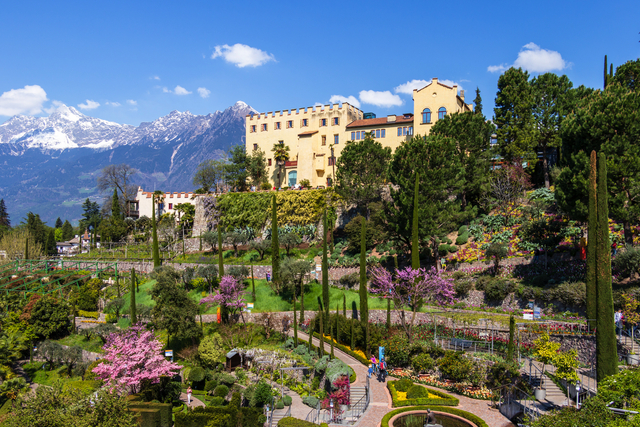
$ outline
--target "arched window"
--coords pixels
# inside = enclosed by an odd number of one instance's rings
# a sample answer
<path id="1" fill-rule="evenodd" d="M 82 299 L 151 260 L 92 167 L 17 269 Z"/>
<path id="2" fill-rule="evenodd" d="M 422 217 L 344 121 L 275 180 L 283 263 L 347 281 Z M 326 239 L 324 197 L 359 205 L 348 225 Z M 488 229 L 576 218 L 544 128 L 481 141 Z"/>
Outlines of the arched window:
<path id="1" fill-rule="evenodd" d="M 293 170 L 295 171 L 290 171 L 288 174 L 288 181 L 289 187 L 294 187 L 297 182 L 297 171 Z"/>
<path id="2" fill-rule="evenodd" d="M 445 107 L 441 107 L 438 111 L 438 118 L 439 120 L 444 118 L 445 117 L 447 112 Z"/>
<path id="3" fill-rule="evenodd" d="M 429 108 L 425 108 L 422 113 L 422 123 L 431 123 L 431 113 Z"/>

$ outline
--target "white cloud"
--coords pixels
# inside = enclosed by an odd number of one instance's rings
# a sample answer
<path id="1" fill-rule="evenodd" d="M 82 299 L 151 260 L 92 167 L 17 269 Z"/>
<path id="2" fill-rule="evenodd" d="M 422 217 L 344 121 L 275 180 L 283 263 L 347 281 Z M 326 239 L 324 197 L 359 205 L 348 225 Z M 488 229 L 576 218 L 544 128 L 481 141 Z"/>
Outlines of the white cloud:
<path id="1" fill-rule="evenodd" d="M 430 81 L 422 80 L 416 80 L 414 79 L 398 86 L 393 90 L 397 93 L 412 94 L 414 89 L 421 89 L 431 82 Z"/>
<path id="2" fill-rule="evenodd" d="M 85 104 L 78 104 L 78 107 L 82 110 L 90 110 L 98 108 L 100 105 L 101 104 L 92 100 L 87 99 Z"/>
<path id="3" fill-rule="evenodd" d="M 165 93 L 171 93 L 171 89 L 170 91 L 167 87 L 163 87 L 162 90 Z"/>
<path id="4" fill-rule="evenodd" d="M 214 52 L 211 56 L 211 59 L 221 57 L 226 61 L 235 65 L 240 68 L 249 66 L 252 67 L 256 67 L 270 61 L 275 61 L 275 57 L 273 55 L 259 49 L 251 47 L 247 45 L 237 43 L 231 46 L 228 45 L 216 46 Z"/>
<path id="5" fill-rule="evenodd" d="M 382 91 L 364 90 L 359 93 L 360 101 L 366 104 L 369 104 L 381 107 L 386 107 L 399 106 L 403 104 L 402 99 L 397 95 L 392 94 L 390 91 Z"/>
<path id="6" fill-rule="evenodd" d="M 553 71 L 560 71 L 570 66 L 570 64 L 564 60 L 559 52 L 550 50 L 544 49 L 532 42 L 524 45 L 519 54 L 512 67 L 522 68 L 527 71 L 535 73 L 543 73 Z M 490 72 L 504 72 L 509 66 L 506 64 L 490 66 L 486 69 Z"/>
<path id="7" fill-rule="evenodd" d="M 159 80 L 157 81 L 161 80 L 159 76 L 155 75 L 149 78 L 152 80 Z"/>
<path id="8" fill-rule="evenodd" d="M 178 85 L 177 85 L 173 92 L 174 94 L 179 95 L 187 95 L 192 93 L 184 88 Z"/>
<path id="9" fill-rule="evenodd" d="M 55 100 L 53 100 L 50 107 L 48 108 L 44 108 L 44 110 L 47 114 L 51 114 L 59 107 L 63 105 L 64 105 L 61 101 Z"/>
<path id="10" fill-rule="evenodd" d="M 201 87 L 197 89 L 197 91 L 200 97 L 204 98 L 208 98 L 210 95 L 211 91 L 203 87 Z"/>
<path id="11" fill-rule="evenodd" d="M 126 102 L 130 105 L 135 106 L 137 105 L 137 101 L 133 100 L 127 100 Z"/>
<path id="12" fill-rule="evenodd" d="M 122 105 L 118 102 L 110 102 L 109 101 L 105 102 L 106 105 L 114 107 L 119 107 Z"/>
<path id="13" fill-rule="evenodd" d="M 27 113 L 31 115 L 41 113 L 43 104 L 47 100 L 46 92 L 38 85 L 27 85 L 23 88 L 19 89 L 13 89 L 3 93 L 0 97 L 0 116 L 10 116 Z"/>
<path id="14" fill-rule="evenodd" d="M 345 97 L 341 95 L 332 95 L 329 101 L 331 104 L 338 103 L 345 103 L 345 102 L 356 107 L 356 108 L 360 108 L 361 104 L 360 103 L 356 97 L 352 96 Z"/>

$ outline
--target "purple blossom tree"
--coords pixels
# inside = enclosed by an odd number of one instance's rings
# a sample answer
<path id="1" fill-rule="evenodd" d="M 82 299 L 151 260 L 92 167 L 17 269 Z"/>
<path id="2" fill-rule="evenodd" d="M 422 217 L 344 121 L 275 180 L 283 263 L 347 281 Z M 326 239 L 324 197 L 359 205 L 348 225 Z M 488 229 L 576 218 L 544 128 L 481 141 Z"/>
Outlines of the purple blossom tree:
<path id="1" fill-rule="evenodd" d="M 433 266 L 429 271 L 423 268 L 415 270 L 410 267 L 395 270 L 395 279 L 391 272 L 381 267 L 373 267 L 371 271 L 371 279 L 370 292 L 380 295 L 384 298 L 389 298 L 393 300 L 396 308 L 400 309 L 402 325 L 409 340 L 412 341 L 412 333 L 416 315 L 420 308 L 426 304 L 444 305 L 453 303 L 455 294 L 453 280 L 444 278 L 440 274 Z M 410 324 L 406 321 L 405 309 L 409 309 L 412 313 Z"/>
<path id="2" fill-rule="evenodd" d="M 154 384 L 159 382 L 161 376 L 172 376 L 180 370 L 180 366 L 166 360 L 162 354 L 163 345 L 156 337 L 153 331 L 146 330 L 142 325 L 135 325 L 128 329 L 110 334 L 104 347 L 106 361 L 97 365 L 93 370 L 97 376 L 112 386 L 122 388 L 134 394 L 140 392 L 142 387 L 146 384 Z"/>
<path id="3" fill-rule="evenodd" d="M 222 277 L 220 284 L 215 294 L 212 294 L 200 300 L 200 304 L 207 304 L 209 307 L 213 305 L 219 305 L 222 307 L 226 307 L 229 313 L 233 315 L 244 308 L 246 301 L 244 297 L 245 291 L 244 287 L 241 282 L 229 275 L 227 275 Z"/>

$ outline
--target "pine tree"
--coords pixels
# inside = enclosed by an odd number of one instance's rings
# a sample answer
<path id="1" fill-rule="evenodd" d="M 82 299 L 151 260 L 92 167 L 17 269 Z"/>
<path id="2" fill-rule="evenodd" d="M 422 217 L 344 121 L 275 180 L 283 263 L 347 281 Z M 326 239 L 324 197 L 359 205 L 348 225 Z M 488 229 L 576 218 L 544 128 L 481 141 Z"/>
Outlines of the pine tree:
<path id="1" fill-rule="evenodd" d="M 308 347 L 308 351 L 311 355 L 312 349 L 312 340 L 313 338 L 315 321 L 311 321 L 309 325 L 308 335 L 309 335 Z"/>
<path id="2" fill-rule="evenodd" d="M 608 74 L 607 55 L 605 55 L 604 58 L 604 72 L 603 89 L 606 89 L 608 81 Z"/>
<path id="3" fill-rule="evenodd" d="M 7 212 L 5 203 L 4 199 L 0 199 L 0 227 L 4 227 L 9 228 L 11 227 L 10 222 L 9 214 Z"/>
<path id="4" fill-rule="evenodd" d="M 597 159 L 596 152 L 592 151 L 590 156 L 589 195 L 588 207 L 589 211 L 588 224 L 588 234 L 586 268 L 586 309 L 588 322 L 594 327 L 597 316 L 596 285 L 596 273 L 597 269 L 596 264 L 596 249 L 597 221 L 597 196 L 596 191 L 597 185 L 596 181 L 597 171 Z"/>
<path id="5" fill-rule="evenodd" d="M 65 220 L 65 221 L 62 227 L 62 239 L 63 241 L 67 241 L 73 238 L 74 234 L 73 229 L 73 227 L 68 220 Z"/>
<path id="6" fill-rule="evenodd" d="M 58 228 L 62 228 L 63 224 L 63 223 L 60 217 L 59 216 L 56 220 L 55 224 L 55 228 L 58 229 Z M 1 209 L 0 211 L 1 212 Z M 0 214 L 1 216 L 1 213 Z"/>
<path id="7" fill-rule="evenodd" d="M 366 220 L 363 218 L 361 222 L 361 231 L 360 236 L 361 236 L 360 259 L 360 282 L 359 286 L 360 306 L 360 317 L 362 324 L 365 329 L 365 342 L 364 349 L 368 347 L 369 338 L 368 333 L 368 320 L 369 316 L 368 309 L 368 299 L 366 269 Z"/>
<path id="8" fill-rule="evenodd" d="M 509 362 L 513 362 L 514 354 L 514 349 L 515 343 L 514 345 L 515 323 L 515 319 L 513 315 L 510 316 L 509 333 L 509 339 L 507 351 L 507 361 Z"/>
<path id="9" fill-rule="evenodd" d="M 153 197 L 152 222 L 152 247 L 154 268 L 161 266 L 161 262 L 160 258 L 158 240 L 156 218 L 156 202 L 157 192 L 154 192 Z"/>
<path id="10" fill-rule="evenodd" d="M 414 195 L 413 207 L 412 224 L 412 238 L 411 257 L 412 269 L 416 270 L 420 268 L 419 249 L 419 238 L 418 219 L 419 215 L 418 206 L 419 174 L 416 174 L 415 182 Z"/>
<path id="11" fill-rule="evenodd" d="M 477 86 L 476 91 L 476 97 L 474 101 L 475 106 L 474 111 L 475 114 L 482 115 L 483 106 L 482 103 L 482 99 L 480 94 L 480 90 Z"/>
<path id="12" fill-rule="evenodd" d="M 272 254 L 272 279 L 275 283 L 279 283 L 280 277 L 280 248 L 278 231 L 277 208 L 276 196 L 277 195 L 273 194 L 272 199 L 272 222 L 271 226 L 272 234 L 271 232 Z"/>
<path id="13" fill-rule="evenodd" d="M 336 342 L 339 342 L 340 338 L 339 319 L 339 304 L 337 304 L 336 307 L 336 316 L 335 320 L 336 326 L 335 325 L 336 331 Z"/>
<path id="14" fill-rule="evenodd" d="M 597 196 L 597 221 L 598 225 L 597 234 L 596 263 L 597 267 L 596 280 L 597 319 L 596 334 L 596 362 L 597 380 L 601 381 L 606 377 L 618 373 L 617 364 L 618 360 L 617 351 L 617 342 L 615 334 L 613 299 L 612 292 L 611 259 L 608 218 L 607 169 L 605 153 L 600 153 L 598 157 Z"/>
<path id="15" fill-rule="evenodd" d="M 135 325 L 137 322 L 136 298 L 136 279 L 135 270 L 133 267 L 131 270 L 130 297 L 130 315 L 131 325 Z"/>
<path id="16" fill-rule="evenodd" d="M 322 258 L 322 293 L 323 305 L 326 312 L 325 321 L 327 320 L 329 313 L 329 301 L 330 297 L 329 293 L 328 274 L 327 244 L 327 236 L 328 232 L 327 223 L 327 213 L 325 208 L 323 219 L 323 244 L 322 249 L 323 253 Z"/>
<path id="17" fill-rule="evenodd" d="M 48 255 L 52 255 L 56 253 L 56 248 L 55 233 L 54 229 L 50 229 L 48 233 L 47 241 L 46 246 L 46 252 Z"/>

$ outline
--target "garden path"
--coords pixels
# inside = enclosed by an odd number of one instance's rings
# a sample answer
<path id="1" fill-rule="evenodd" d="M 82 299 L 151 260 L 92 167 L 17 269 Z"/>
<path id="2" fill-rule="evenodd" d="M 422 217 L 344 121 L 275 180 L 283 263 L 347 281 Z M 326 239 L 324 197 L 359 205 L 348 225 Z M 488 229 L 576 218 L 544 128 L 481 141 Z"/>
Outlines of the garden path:
<path id="1" fill-rule="evenodd" d="M 199 407 L 205 407 L 205 404 L 200 400 L 192 394 L 191 399 L 191 403 L 190 407 L 192 408 Z M 187 394 L 183 392 L 182 392 L 180 396 L 180 401 L 181 401 L 185 404 L 187 404 Z"/>
<path id="2" fill-rule="evenodd" d="M 34 383 L 25 371 L 24 372 L 23 365 L 30 362 L 27 358 L 23 360 L 19 360 L 15 362 L 12 368 L 16 375 L 23 377 L 28 385 L 31 391 L 35 391 L 39 386 L 41 384 Z"/>

